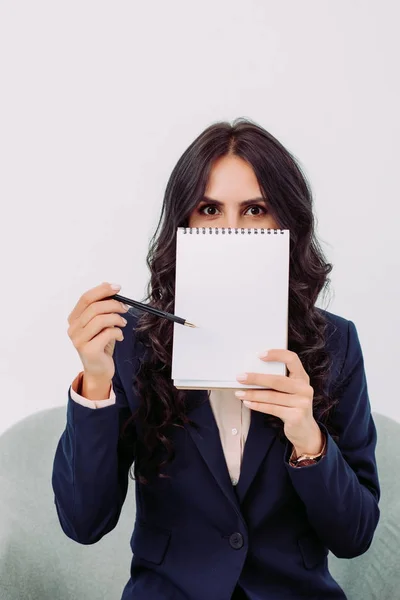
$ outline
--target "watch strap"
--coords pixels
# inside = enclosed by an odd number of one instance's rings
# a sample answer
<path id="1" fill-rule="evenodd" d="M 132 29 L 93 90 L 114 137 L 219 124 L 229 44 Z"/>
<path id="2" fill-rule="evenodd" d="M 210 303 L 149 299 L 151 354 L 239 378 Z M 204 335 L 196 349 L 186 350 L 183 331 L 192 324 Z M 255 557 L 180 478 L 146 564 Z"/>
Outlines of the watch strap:
<path id="1" fill-rule="evenodd" d="M 289 464 L 294 467 L 299 467 L 308 466 L 316 463 L 325 455 L 326 451 L 326 437 L 323 433 L 324 440 L 322 450 L 317 454 L 312 455 L 308 454 L 302 454 L 296 458 L 295 448 L 293 448 L 291 455 L 289 459 Z"/>

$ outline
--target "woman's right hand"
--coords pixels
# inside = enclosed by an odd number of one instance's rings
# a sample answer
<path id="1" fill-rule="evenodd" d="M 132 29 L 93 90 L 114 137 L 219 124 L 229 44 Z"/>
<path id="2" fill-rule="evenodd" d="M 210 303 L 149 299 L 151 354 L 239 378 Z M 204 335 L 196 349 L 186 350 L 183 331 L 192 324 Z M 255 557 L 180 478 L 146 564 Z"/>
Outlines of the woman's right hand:
<path id="1" fill-rule="evenodd" d="M 119 292 L 111 288 L 111 284 L 105 282 L 89 290 L 81 296 L 68 318 L 69 327 L 68 334 L 81 359 L 84 370 L 84 377 L 99 382 L 111 381 L 115 371 L 113 356 L 116 341 L 122 341 L 124 337 L 121 328 L 127 323 L 119 313 L 126 313 L 128 308 L 119 301 L 114 299 L 103 300 Z"/>

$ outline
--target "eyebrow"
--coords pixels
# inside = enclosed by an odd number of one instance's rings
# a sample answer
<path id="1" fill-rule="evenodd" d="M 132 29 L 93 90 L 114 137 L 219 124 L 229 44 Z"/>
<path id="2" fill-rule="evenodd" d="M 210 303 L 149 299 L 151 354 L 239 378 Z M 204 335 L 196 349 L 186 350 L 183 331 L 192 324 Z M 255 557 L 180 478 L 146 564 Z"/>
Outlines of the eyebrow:
<path id="1" fill-rule="evenodd" d="M 263 204 L 267 203 L 265 199 L 261 197 L 257 197 L 250 199 L 246 200 L 239 203 L 239 206 L 244 207 L 255 203 L 262 202 Z M 213 199 L 207 196 L 203 196 L 203 197 L 200 202 L 207 202 L 212 203 L 220 207 L 224 205 L 224 203 L 216 199 Z"/>

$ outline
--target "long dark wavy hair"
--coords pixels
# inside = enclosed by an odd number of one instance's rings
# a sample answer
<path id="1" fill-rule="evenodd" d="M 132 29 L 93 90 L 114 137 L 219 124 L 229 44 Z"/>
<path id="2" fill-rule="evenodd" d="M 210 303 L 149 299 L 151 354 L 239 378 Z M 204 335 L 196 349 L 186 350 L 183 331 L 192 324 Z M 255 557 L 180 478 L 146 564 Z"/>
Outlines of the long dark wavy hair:
<path id="1" fill-rule="evenodd" d="M 310 378 L 310 384 L 314 390 L 314 413 L 329 429 L 329 415 L 337 401 L 329 396 L 325 385 L 331 365 L 331 358 L 325 347 L 325 334 L 327 323 L 322 312 L 314 306 L 321 291 L 326 292 L 332 265 L 326 261 L 315 235 L 315 222 L 311 189 L 297 161 L 272 134 L 248 119 L 240 118 L 232 123 L 218 122 L 205 129 L 191 144 L 179 159 L 168 181 L 158 226 L 150 242 L 147 259 L 150 275 L 145 301 L 156 307 L 169 312 L 174 312 L 175 261 L 176 257 L 176 229 L 187 226 L 189 217 L 205 193 L 210 171 L 216 159 L 231 154 L 241 157 L 252 167 L 269 210 L 280 228 L 290 230 L 289 323 L 288 332 L 288 348 L 297 353 Z M 146 313 L 141 313 L 134 334 L 147 349 L 145 361 L 141 365 L 134 384 L 141 401 L 139 409 L 127 421 L 124 428 L 137 419 L 140 424 L 140 472 L 135 468 L 135 473 L 141 483 L 148 483 L 150 476 L 163 476 L 162 467 L 174 458 L 174 447 L 169 435 L 172 426 L 179 426 L 189 421 L 186 412 L 186 391 L 175 389 L 171 377 L 173 323 Z M 265 415 L 268 422 L 279 430 L 279 437 L 283 438 L 283 422 L 275 416 Z"/>

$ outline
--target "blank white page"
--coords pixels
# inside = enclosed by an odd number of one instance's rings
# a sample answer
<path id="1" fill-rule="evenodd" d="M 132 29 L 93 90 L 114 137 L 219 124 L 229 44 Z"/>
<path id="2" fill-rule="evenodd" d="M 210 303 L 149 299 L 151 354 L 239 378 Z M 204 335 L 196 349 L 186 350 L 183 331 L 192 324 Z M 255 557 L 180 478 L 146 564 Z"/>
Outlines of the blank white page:
<path id="1" fill-rule="evenodd" d="M 289 263 L 289 245 L 290 235 L 288 230 L 248 229 L 222 233 L 222 229 L 212 228 L 201 229 L 177 228 L 175 303 L 174 313 L 198 326 L 193 328 L 174 323 L 172 369 L 172 377 L 176 387 L 203 389 L 250 387 L 236 382 L 236 375 L 243 372 L 254 372 L 286 374 L 285 365 L 281 363 L 268 363 L 260 360 L 256 354 L 270 348 L 287 348 Z"/>

